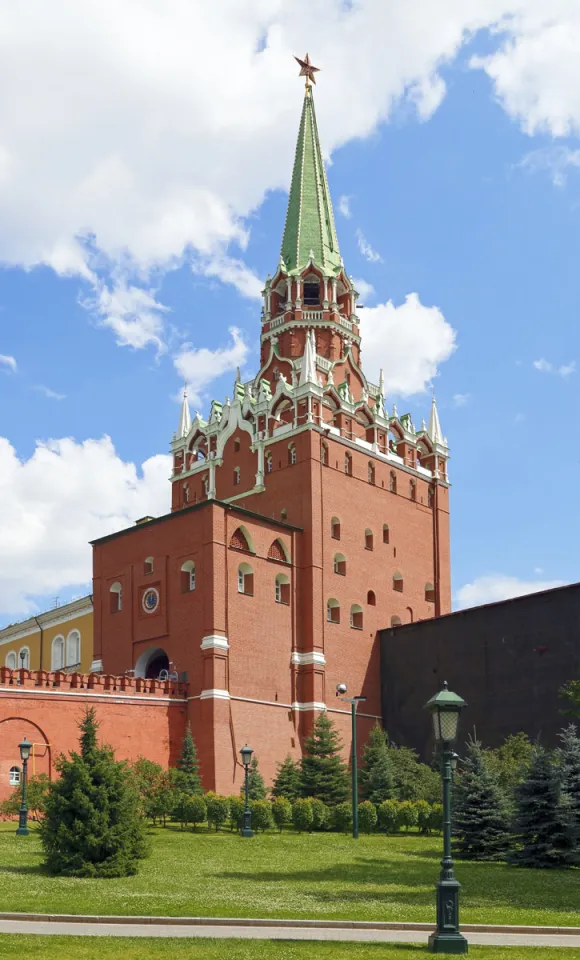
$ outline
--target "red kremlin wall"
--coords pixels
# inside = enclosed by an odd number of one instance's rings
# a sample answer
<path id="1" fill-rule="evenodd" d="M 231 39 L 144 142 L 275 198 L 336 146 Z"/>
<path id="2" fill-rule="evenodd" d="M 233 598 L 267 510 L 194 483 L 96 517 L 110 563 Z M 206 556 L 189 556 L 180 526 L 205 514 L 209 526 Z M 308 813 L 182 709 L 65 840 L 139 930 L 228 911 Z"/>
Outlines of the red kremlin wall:
<path id="1" fill-rule="evenodd" d="M 53 778 L 55 774 L 55 761 L 59 754 L 78 749 L 78 723 L 87 707 L 94 707 L 99 723 L 99 738 L 101 742 L 113 745 L 117 759 L 135 760 L 142 755 L 164 766 L 175 761 L 174 751 L 179 748 L 185 729 L 186 705 L 186 688 L 183 684 L 135 678 L 103 675 L 21 670 L 15 671 L 0 667 L 0 800 L 5 799 L 15 788 L 9 784 L 10 768 L 21 765 L 18 743 L 25 737 L 35 746 L 29 764 L 29 775 L 44 773 Z"/>

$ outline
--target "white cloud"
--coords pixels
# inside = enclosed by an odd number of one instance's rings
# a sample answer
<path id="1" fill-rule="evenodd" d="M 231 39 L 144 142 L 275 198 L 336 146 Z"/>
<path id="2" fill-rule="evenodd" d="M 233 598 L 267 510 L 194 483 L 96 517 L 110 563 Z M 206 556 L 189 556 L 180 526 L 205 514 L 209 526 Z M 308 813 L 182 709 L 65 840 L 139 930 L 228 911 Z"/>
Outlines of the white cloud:
<path id="1" fill-rule="evenodd" d="M 533 367 L 540 372 L 553 373 L 565 379 L 576 371 L 576 362 L 574 361 L 558 366 L 549 361 L 544 358 L 540 358 L 539 360 L 533 361 Z"/>
<path id="2" fill-rule="evenodd" d="M 468 402 L 471 395 L 468 393 L 457 393 L 453 395 L 453 402 L 456 407 L 460 407 L 465 406 Z"/>
<path id="3" fill-rule="evenodd" d="M 374 296 L 375 290 L 372 284 L 361 278 L 353 278 L 353 281 L 355 288 L 358 292 L 363 302 Z"/>
<path id="4" fill-rule="evenodd" d="M 367 240 L 361 230 L 357 229 L 355 233 L 359 250 L 368 262 L 383 262 L 381 255 L 376 251 L 373 248 Z"/>
<path id="5" fill-rule="evenodd" d="M 352 215 L 350 208 L 350 203 L 351 197 L 347 195 L 341 195 L 338 200 L 338 204 L 337 207 L 340 214 L 347 219 L 350 219 Z"/>
<path id="6" fill-rule="evenodd" d="M 66 395 L 55 391 L 44 385 L 40 384 L 33 387 L 33 389 L 41 393 L 46 397 L 50 399 L 59 400 L 66 399 Z"/>
<path id="7" fill-rule="evenodd" d="M 119 345 L 139 349 L 151 344 L 161 353 L 165 349 L 163 316 L 168 309 L 156 300 L 154 292 L 132 284 L 128 285 L 124 279 L 114 278 L 112 288 L 95 278 L 93 284 L 93 295 L 84 299 L 81 303 L 93 312 L 101 324 L 113 330 Z"/>
<path id="8" fill-rule="evenodd" d="M 244 340 L 242 332 L 237 327 L 229 327 L 229 333 L 232 341 L 227 346 L 212 350 L 205 348 L 196 348 L 186 344 L 174 358 L 175 367 L 183 380 L 187 383 L 192 401 L 197 404 L 201 404 L 205 398 L 205 391 L 210 382 L 229 371 L 233 371 L 239 366 L 243 366 L 249 353 L 249 348 Z"/>
<path id="9" fill-rule="evenodd" d="M 569 169 L 580 167 L 580 149 L 573 149 L 563 146 L 552 146 L 531 151 L 523 157 L 518 166 L 533 173 L 547 170 L 555 187 L 561 187 L 566 186 Z"/>
<path id="10" fill-rule="evenodd" d="M 531 593 L 554 588 L 564 585 L 565 581 L 559 580 L 546 580 L 526 581 L 517 577 L 500 574 L 489 574 L 476 578 L 473 582 L 460 587 L 456 594 L 456 608 L 470 607 L 503 600 Z"/>
<path id="11" fill-rule="evenodd" d="M 387 394 L 408 395 L 425 391 L 428 385 L 437 374 L 439 365 L 449 358 L 455 349 L 455 332 L 437 306 L 423 306 L 417 293 L 410 293 L 399 307 L 390 301 L 361 311 L 362 362 L 365 372 L 373 382 L 378 382 L 380 367 L 384 369 Z"/>
<path id="12" fill-rule="evenodd" d="M 223 254 L 204 261 L 194 261 L 193 270 L 208 277 L 216 277 L 224 283 L 233 285 L 242 295 L 251 299 L 261 299 L 264 281 L 260 280 L 252 270 L 241 260 L 232 258 Z"/>
<path id="13" fill-rule="evenodd" d="M 28 615 L 34 612 L 33 595 L 52 596 L 66 588 L 81 588 L 91 580 L 92 568 L 90 540 L 129 526 L 142 515 L 160 515 L 170 511 L 170 457 L 163 455 L 151 457 L 138 469 L 118 456 L 110 439 L 105 438 L 78 443 L 70 438 L 39 443 L 30 459 L 21 461 L 7 439 L 0 437 L 0 500 L 3 506 L 0 516 L 0 613 L 5 616 Z"/>
<path id="14" fill-rule="evenodd" d="M 17 363 L 14 357 L 9 355 L 0 355 L 0 366 L 11 372 L 17 372 Z"/>

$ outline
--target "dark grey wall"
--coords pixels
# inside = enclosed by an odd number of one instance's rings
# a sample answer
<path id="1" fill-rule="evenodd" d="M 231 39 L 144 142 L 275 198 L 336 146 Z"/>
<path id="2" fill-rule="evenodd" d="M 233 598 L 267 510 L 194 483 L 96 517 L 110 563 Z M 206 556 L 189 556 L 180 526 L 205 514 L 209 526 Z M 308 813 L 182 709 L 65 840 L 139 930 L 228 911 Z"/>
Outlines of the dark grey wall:
<path id="1" fill-rule="evenodd" d="M 563 702 L 558 696 L 558 689 L 570 679 L 580 679 L 580 583 L 574 585 L 458 612 L 439 618 L 380 631 L 383 723 L 393 741 L 416 748 L 424 758 L 431 753 L 431 722 L 424 705 L 446 679 L 450 688 L 469 703 L 461 717 L 463 739 L 475 728 L 478 736 L 487 746 L 496 747 L 508 734 L 523 731 L 549 745 L 557 744 L 557 733 L 569 720 L 562 715 Z"/>

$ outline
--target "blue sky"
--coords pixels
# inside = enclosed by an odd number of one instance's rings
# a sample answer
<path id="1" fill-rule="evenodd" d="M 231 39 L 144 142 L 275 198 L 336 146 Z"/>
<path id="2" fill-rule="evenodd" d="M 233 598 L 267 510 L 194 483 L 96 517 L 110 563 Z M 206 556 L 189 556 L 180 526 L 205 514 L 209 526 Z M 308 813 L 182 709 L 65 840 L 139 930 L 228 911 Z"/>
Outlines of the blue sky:
<path id="1" fill-rule="evenodd" d="M 379 359 L 387 369 L 387 399 L 419 421 L 428 415 L 432 382 L 451 450 L 453 586 L 457 605 L 469 605 L 580 577 L 577 549 L 580 527 L 574 498 L 580 476 L 580 455 L 575 453 L 579 357 L 580 101 L 569 93 L 573 78 L 536 3 L 475 3 L 471 23 L 461 19 L 451 3 L 440 6 L 440 38 L 425 19 L 430 8 L 417 0 L 411 61 L 385 67 L 380 49 L 367 51 L 369 77 L 354 78 L 341 32 L 349 13 L 330 0 L 319 0 L 320 18 L 333 14 L 335 59 L 327 37 L 298 32 L 284 3 L 278 21 L 254 11 L 243 31 L 226 36 L 244 94 L 242 110 L 230 83 L 212 77 L 213 104 L 183 92 L 195 75 L 173 75 L 173 59 L 123 72 L 122 84 L 105 69 L 116 8 L 81 1 L 79 15 L 30 82 L 0 134 L 0 366 L 0 482 L 5 510 L 0 523 L 0 624 L 84 592 L 90 573 L 88 539 L 126 525 L 143 513 L 170 509 L 167 448 L 178 419 L 177 397 L 185 374 L 200 408 L 230 392 L 237 362 L 249 374 L 256 372 L 260 303 L 254 294 L 278 257 L 303 90 L 289 52 L 309 53 L 321 66 L 315 97 L 343 259 L 365 293 L 363 363 L 372 380 Z M 80 84 L 84 100 L 60 95 L 59 61 L 82 51 L 81 13 L 95 18 L 96 42 Z M 394 49 L 410 41 L 394 12 L 396 5 L 360 3 L 369 33 L 384 25 Z M 0 20 L 13 20 L 16 51 L 27 67 L 42 39 L 25 30 L 20 10 L 0 3 Z M 175 40 L 186 28 L 174 3 L 159 17 L 146 2 L 150 28 L 161 27 Z M 554 14 L 564 28 L 580 28 L 578 11 L 563 1 Z M 519 20 L 498 35 L 487 28 L 516 8 Z M 125 126 L 146 139 L 132 153 Z M 142 24 L 138 49 L 153 42 Z M 53 109 L 58 122 L 49 133 L 45 114 Z M 549 57 L 563 65 L 559 86 Z M 94 143 L 86 112 L 98 119 Z"/>

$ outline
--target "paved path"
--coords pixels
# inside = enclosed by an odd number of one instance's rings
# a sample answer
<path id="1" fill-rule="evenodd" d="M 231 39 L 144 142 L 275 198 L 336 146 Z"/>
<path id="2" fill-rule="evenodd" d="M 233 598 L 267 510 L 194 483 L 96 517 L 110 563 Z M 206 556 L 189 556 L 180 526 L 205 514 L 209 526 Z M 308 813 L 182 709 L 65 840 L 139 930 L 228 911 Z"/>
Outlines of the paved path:
<path id="1" fill-rule="evenodd" d="M 428 932 L 415 929 L 400 929 L 309 927 L 300 926 L 266 927 L 244 924 L 242 920 L 239 925 L 183 924 L 120 923 L 17 920 L 0 919 L 0 933 L 21 934 L 140 937 L 159 938 L 233 938 L 275 940 L 343 941 L 397 943 L 426 943 Z M 580 947 L 580 935 L 555 933 L 547 934 L 468 931 L 466 935 L 470 943 L 480 945 Z"/>

